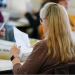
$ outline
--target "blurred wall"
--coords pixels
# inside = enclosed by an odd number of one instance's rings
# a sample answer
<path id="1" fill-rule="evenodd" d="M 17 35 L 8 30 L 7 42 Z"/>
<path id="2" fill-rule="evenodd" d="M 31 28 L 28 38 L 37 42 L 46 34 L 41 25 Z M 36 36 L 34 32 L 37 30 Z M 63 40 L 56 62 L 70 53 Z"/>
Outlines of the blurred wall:
<path id="1" fill-rule="evenodd" d="M 33 6 L 33 9 L 36 11 L 38 11 L 40 7 L 41 3 L 41 0 L 8 0 L 8 6 L 6 6 L 10 9 L 18 11 L 23 12 L 27 10 L 27 4 L 26 6 L 27 2 L 29 2 L 27 3 L 31 2 Z"/>
<path id="2" fill-rule="evenodd" d="M 26 3 L 31 1 L 33 5 L 33 9 L 36 11 L 38 11 L 40 8 L 41 4 L 41 0 L 8 0 L 9 2 L 8 7 L 11 9 L 18 11 L 23 12 L 27 10 L 27 6 Z M 68 11 L 68 13 L 75 15 L 75 0 L 70 0 L 70 7 Z"/>
<path id="3" fill-rule="evenodd" d="M 75 0 L 70 0 L 70 6 L 68 12 L 70 14 L 75 15 Z M 37 11 L 38 11 L 41 5 L 41 0 L 31 0 L 33 4 L 34 7 L 33 8 Z"/>
<path id="4" fill-rule="evenodd" d="M 33 5 L 33 9 L 37 11 L 39 11 L 41 4 L 41 0 L 31 0 L 31 1 Z"/>
<path id="5" fill-rule="evenodd" d="M 16 11 L 24 12 L 26 9 L 27 11 L 26 6 L 26 2 L 29 0 L 8 0 L 8 8 Z"/>
<path id="6" fill-rule="evenodd" d="M 70 0 L 70 7 L 68 11 L 68 13 L 73 14 L 71 15 L 75 15 L 75 0 Z"/>

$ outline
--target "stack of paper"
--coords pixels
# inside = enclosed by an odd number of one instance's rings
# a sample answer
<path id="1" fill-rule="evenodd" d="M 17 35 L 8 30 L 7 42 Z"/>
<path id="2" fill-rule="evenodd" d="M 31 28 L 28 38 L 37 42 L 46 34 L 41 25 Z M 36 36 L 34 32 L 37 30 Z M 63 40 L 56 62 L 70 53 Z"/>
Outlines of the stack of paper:
<path id="1" fill-rule="evenodd" d="M 10 59 L 10 53 L 9 53 L 11 48 L 14 44 L 14 42 L 4 41 L 5 40 L 0 40 L 0 59 Z"/>

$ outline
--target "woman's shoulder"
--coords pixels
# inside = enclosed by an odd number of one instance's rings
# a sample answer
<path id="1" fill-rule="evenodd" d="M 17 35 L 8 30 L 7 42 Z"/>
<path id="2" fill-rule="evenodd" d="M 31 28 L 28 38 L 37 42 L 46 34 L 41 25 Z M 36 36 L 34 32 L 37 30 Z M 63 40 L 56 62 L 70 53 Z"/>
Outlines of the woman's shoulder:
<path id="1" fill-rule="evenodd" d="M 48 40 L 44 39 L 35 44 L 35 46 L 41 45 L 42 46 L 46 46 L 47 45 L 47 41 Z"/>
<path id="2" fill-rule="evenodd" d="M 44 40 L 42 40 L 36 44 L 35 45 L 33 49 L 36 50 L 34 49 L 41 50 L 46 50 L 47 48 L 47 42 L 44 38 Z"/>

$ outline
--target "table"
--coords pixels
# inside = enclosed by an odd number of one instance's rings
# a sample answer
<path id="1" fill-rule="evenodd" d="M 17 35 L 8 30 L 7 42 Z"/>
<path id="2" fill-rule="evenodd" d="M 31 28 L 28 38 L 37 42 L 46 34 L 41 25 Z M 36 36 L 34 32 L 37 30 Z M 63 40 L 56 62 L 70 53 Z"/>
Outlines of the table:
<path id="1" fill-rule="evenodd" d="M 12 62 L 9 60 L 0 59 L 0 74 L 13 74 L 12 70 L 13 68 Z M 40 40 L 34 39 L 30 39 L 30 42 L 33 47 L 37 42 L 41 41 Z M 13 45 L 15 43 L 10 43 L 8 44 Z M 21 64 L 22 66 L 24 62 L 21 62 Z M 7 43 L 6 41 L 5 44 Z M 1 41 L 0 40 L 0 42 L 1 42 Z M 2 41 L 2 43 L 3 43 L 3 42 Z"/>
<path id="2" fill-rule="evenodd" d="M 12 25 L 18 27 L 26 27 L 31 26 L 20 22 L 9 20 L 8 21 L 6 24 L 8 25 Z"/>

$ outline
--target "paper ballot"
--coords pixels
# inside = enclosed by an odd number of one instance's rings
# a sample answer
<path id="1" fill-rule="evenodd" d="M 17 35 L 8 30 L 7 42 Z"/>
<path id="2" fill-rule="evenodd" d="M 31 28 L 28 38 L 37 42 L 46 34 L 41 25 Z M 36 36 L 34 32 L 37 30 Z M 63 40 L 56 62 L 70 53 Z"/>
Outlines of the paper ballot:
<path id="1" fill-rule="evenodd" d="M 16 42 L 17 47 L 21 46 L 21 53 L 23 53 L 27 51 L 26 49 L 30 47 L 31 46 L 29 40 L 28 34 L 27 34 L 23 32 L 22 32 L 15 27 L 14 28 L 14 35 Z"/>
<path id="2" fill-rule="evenodd" d="M 21 46 L 20 55 L 19 53 L 20 59 L 20 61 L 25 61 L 27 58 L 31 53 L 33 49 L 34 48 L 28 48 L 31 46 L 30 43 L 29 39 L 28 34 L 27 34 L 23 32 L 22 32 L 15 27 L 14 28 L 14 35 L 16 42 L 17 47 Z"/>

